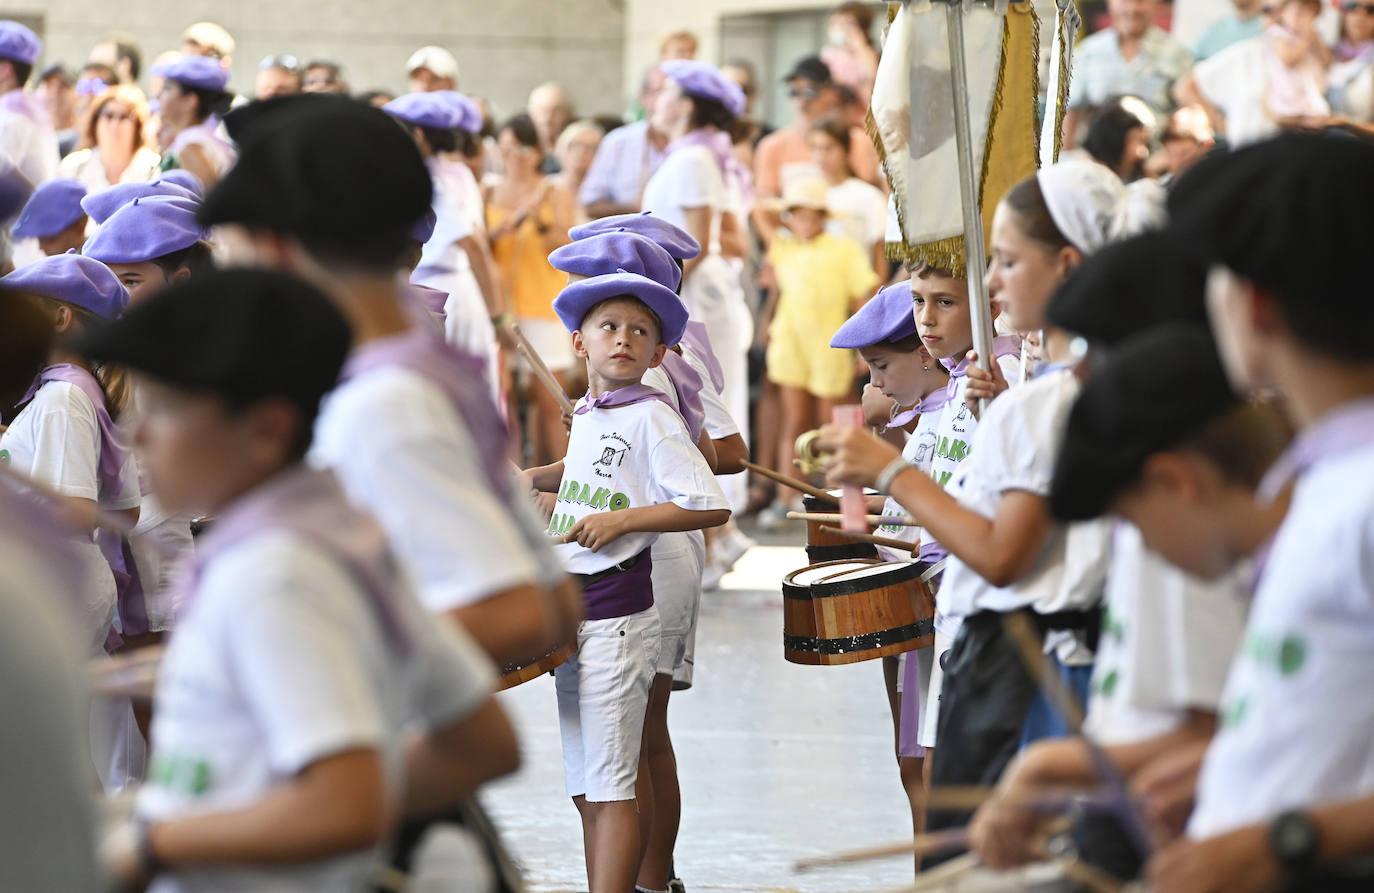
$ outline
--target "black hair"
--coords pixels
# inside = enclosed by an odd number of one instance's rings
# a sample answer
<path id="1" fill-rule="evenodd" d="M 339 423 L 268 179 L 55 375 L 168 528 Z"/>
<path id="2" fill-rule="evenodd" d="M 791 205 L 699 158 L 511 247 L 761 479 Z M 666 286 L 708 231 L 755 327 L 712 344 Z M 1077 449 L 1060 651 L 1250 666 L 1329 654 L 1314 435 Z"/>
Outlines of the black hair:
<path id="1" fill-rule="evenodd" d="M 690 94 L 685 94 L 692 104 L 689 127 L 693 130 L 708 126 L 713 126 L 728 133 L 732 132 L 735 117 L 720 101 Z"/>
<path id="2" fill-rule="evenodd" d="M 339 64 L 332 61 L 321 59 L 316 59 L 308 62 L 301 70 L 303 73 L 312 69 L 324 69 L 330 72 L 331 78 L 338 80 L 341 78 L 342 70 Z"/>
<path id="3" fill-rule="evenodd" d="M 415 127 L 423 135 L 430 150 L 436 153 L 451 153 L 459 150 L 458 132 L 451 129 L 424 127 Z"/>
<path id="4" fill-rule="evenodd" d="M 1093 159 L 1115 171 L 1120 169 L 1128 135 L 1131 131 L 1144 128 L 1145 124 L 1133 113 L 1119 103 L 1114 103 L 1099 111 L 1089 124 L 1081 146 Z"/>
<path id="5" fill-rule="evenodd" d="M 356 96 L 357 101 L 365 105 L 372 105 L 376 100 L 384 97 L 389 101 L 396 98 L 394 93 L 387 90 L 375 89 L 363 92 Z"/>
<path id="6" fill-rule="evenodd" d="M 1288 446 L 1293 433 L 1276 408 L 1266 403 L 1249 403 L 1237 407 L 1211 420 L 1177 444 L 1173 449 L 1198 455 L 1214 466 L 1226 481 L 1250 489 L 1257 489 L 1266 473 Z"/>
<path id="7" fill-rule="evenodd" d="M 1053 220 L 1036 176 L 1032 175 L 1011 188 L 1002 200 L 1016 215 L 1020 230 L 1027 237 L 1045 246 L 1050 252 L 1054 253 L 1072 245 Z"/>
<path id="8" fill-rule="evenodd" d="M 131 81 L 138 82 L 142 68 L 141 61 L 141 52 L 134 44 L 120 40 L 113 43 L 117 61 L 129 61 L 129 73 Z"/>
<path id="9" fill-rule="evenodd" d="M 198 241 L 183 249 L 154 259 L 150 261 L 157 266 L 169 277 L 175 274 L 179 269 L 186 268 L 193 279 L 214 268 L 213 256 L 209 243 L 202 241 Z"/>
<path id="10" fill-rule="evenodd" d="M 0 411 L 8 412 L 20 399 L 49 359 L 56 335 L 51 317 L 44 312 L 38 301 L 24 294 L 0 286 Z"/>
<path id="11" fill-rule="evenodd" d="M 358 269 L 373 273 L 392 273 L 398 268 L 412 242 L 410 231 L 412 226 L 408 225 L 395 232 L 382 232 L 374 230 L 346 237 L 323 238 L 310 236 L 299 236 L 304 248 L 316 261 L 327 268 L 342 269 Z"/>
<path id="12" fill-rule="evenodd" d="M 17 84 L 22 86 L 27 84 L 32 74 L 33 65 L 29 63 L 25 63 L 12 59 L 8 59 L 13 69 Z"/>
<path id="13" fill-rule="evenodd" d="M 315 424 L 323 397 L 309 405 L 301 400 L 281 395 L 259 395 L 250 397 L 234 396 L 216 393 L 216 397 L 230 416 L 240 416 L 254 407 L 270 401 L 282 401 L 293 407 L 298 413 L 300 422 L 293 438 L 287 448 L 286 460 L 282 468 L 305 460 L 312 446 Z"/>
<path id="14" fill-rule="evenodd" d="M 176 81 L 179 90 L 185 95 L 193 95 L 196 99 L 195 121 L 201 123 L 213 115 L 223 115 L 228 112 L 232 104 L 233 96 L 229 92 L 194 88 Z"/>
<path id="15" fill-rule="evenodd" d="M 537 149 L 541 148 L 537 130 L 529 114 L 520 113 L 509 118 L 501 124 L 497 132 L 498 134 L 509 131 L 519 144 L 528 148 Z"/>

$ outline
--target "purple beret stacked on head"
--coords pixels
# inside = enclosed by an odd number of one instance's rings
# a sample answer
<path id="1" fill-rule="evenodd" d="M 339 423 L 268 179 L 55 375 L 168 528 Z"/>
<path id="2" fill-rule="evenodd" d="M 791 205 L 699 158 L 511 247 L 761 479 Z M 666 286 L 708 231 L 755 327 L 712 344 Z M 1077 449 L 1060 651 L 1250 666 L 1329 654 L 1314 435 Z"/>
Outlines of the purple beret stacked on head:
<path id="1" fill-rule="evenodd" d="M 861 349 L 887 343 L 901 342 L 917 335 L 917 328 L 914 320 L 910 282 L 902 281 L 884 287 L 847 320 L 836 332 L 830 342 L 830 347 L 844 349 Z"/>
<path id="2" fill-rule="evenodd" d="M 85 215 L 80 203 L 86 194 L 86 189 L 79 181 L 68 179 L 50 180 L 35 190 L 23 208 L 12 230 L 15 238 L 44 238 L 54 236 L 72 226 Z"/>
<path id="3" fill-rule="evenodd" d="M 218 92 L 225 92 L 229 79 L 229 72 L 223 67 L 218 59 L 195 55 L 188 55 L 171 62 L 156 66 L 152 69 L 152 73 L 191 89 Z"/>
<path id="4" fill-rule="evenodd" d="M 437 216 L 432 208 L 426 211 L 425 215 L 418 220 L 411 232 L 411 240 L 423 244 L 428 243 L 433 236 L 437 223 Z"/>
<path id="5" fill-rule="evenodd" d="M 606 232 L 627 231 L 643 236 L 660 246 L 672 257 L 679 260 L 693 259 L 701 253 L 700 245 L 693 236 L 682 229 L 648 211 L 639 213 L 616 215 L 600 218 L 574 227 L 569 230 L 569 236 L 574 240 L 580 240 Z"/>
<path id="6" fill-rule="evenodd" d="M 691 96 L 712 100 L 721 103 L 731 115 L 738 117 L 744 114 L 747 104 L 746 98 L 740 87 L 728 78 L 714 65 L 696 60 L 668 60 L 660 64 L 660 70 L 679 85 L 683 92 Z"/>
<path id="7" fill-rule="evenodd" d="M 612 274 L 621 271 L 638 274 L 676 291 L 681 281 L 681 270 L 671 255 L 654 241 L 626 229 L 598 234 L 576 240 L 558 248 L 549 255 L 549 264 L 559 271 L 589 277 Z"/>
<path id="8" fill-rule="evenodd" d="M 35 32 L 20 23 L 10 20 L 0 20 L 0 58 L 7 59 L 31 66 L 35 64 L 42 52 L 43 44 Z"/>
<path id="9" fill-rule="evenodd" d="M 568 285 L 554 301 L 553 308 L 568 331 L 577 331 L 589 311 L 599 303 L 616 298 L 628 297 L 641 301 L 658 317 L 661 329 L 661 344 L 671 347 L 680 341 L 688 320 L 687 307 L 673 290 L 644 276 L 622 270 L 611 274 L 592 277 Z"/>
<path id="10" fill-rule="evenodd" d="M 128 305 L 129 294 L 112 271 L 102 263 L 92 258 L 70 252 L 44 258 L 0 278 L 0 286 L 64 302 L 87 310 L 105 319 L 113 319 L 119 316 Z"/>
<path id="11" fill-rule="evenodd" d="M 199 202 L 197 195 L 189 190 L 166 179 L 161 179 L 148 182 L 120 184 L 87 196 L 81 202 L 81 207 L 97 225 L 101 225 L 121 208 L 137 199 L 158 196 L 174 197 L 194 202 Z"/>
<path id="12" fill-rule="evenodd" d="M 472 133 L 480 132 L 483 122 L 480 108 L 466 96 L 451 90 L 404 94 L 383 106 L 383 111 L 413 126 L 445 130 L 462 130 Z"/>
<path id="13" fill-rule="evenodd" d="M 203 198 L 206 189 L 198 176 L 184 169 L 174 169 L 162 173 L 160 178 L 163 182 L 173 184 L 183 188 L 192 193 L 198 198 Z"/>
<path id="14" fill-rule="evenodd" d="M 199 203 L 176 197 L 156 196 L 136 199 L 113 214 L 83 246 L 82 254 L 106 264 L 131 264 L 151 261 L 188 248 L 206 237 L 205 231 L 196 220 Z"/>

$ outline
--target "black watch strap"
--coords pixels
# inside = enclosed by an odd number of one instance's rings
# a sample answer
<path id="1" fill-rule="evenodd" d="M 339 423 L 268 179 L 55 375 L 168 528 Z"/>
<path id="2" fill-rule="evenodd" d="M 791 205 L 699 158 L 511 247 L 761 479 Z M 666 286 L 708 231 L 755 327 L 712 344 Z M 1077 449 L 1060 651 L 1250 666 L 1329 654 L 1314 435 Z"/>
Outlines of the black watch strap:
<path id="1" fill-rule="evenodd" d="M 1270 823 L 1269 840 L 1271 850 L 1292 877 L 1297 878 L 1307 874 L 1315 864 L 1320 843 L 1319 830 L 1309 815 L 1301 811 L 1296 810 L 1281 813 Z"/>

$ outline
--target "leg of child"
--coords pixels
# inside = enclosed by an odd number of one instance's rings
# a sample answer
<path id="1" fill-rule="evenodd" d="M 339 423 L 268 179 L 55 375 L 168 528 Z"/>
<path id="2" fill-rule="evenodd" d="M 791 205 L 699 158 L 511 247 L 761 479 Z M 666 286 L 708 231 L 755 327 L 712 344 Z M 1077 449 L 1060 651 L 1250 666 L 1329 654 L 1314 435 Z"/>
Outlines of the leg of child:
<path id="1" fill-rule="evenodd" d="M 777 452 L 780 439 L 781 413 L 778 386 L 765 377 L 761 384 L 761 393 L 755 408 L 753 427 L 755 434 L 752 444 L 754 451 L 753 461 L 763 467 L 772 468 L 780 467 Z M 769 481 L 756 475 L 751 478 L 751 505 L 763 508 L 772 502 L 772 494 L 778 489 Z"/>
<path id="2" fill-rule="evenodd" d="M 776 469 L 779 473 L 790 476 L 799 476 L 794 464 L 796 439 L 803 433 L 815 427 L 814 414 L 814 397 L 802 388 L 779 385 L 779 389 L 782 414 L 780 436 L 778 441 L 777 464 Z M 794 498 L 795 494 L 788 489 L 778 493 L 778 503 L 784 503 Z"/>
<path id="3" fill-rule="evenodd" d="M 644 737 L 648 771 L 652 777 L 653 802 L 650 811 L 653 817 L 645 844 L 645 856 L 640 867 L 637 884 L 647 890 L 666 891 L 680 820 L 681 803 L 676 761 L 668 726 L 668 706 L 672 688 L 672 674 L 658 673 L 655 678 L 650 697 Z M 641 763 L 641 771 L 645 771 L 645 763 Z"/>

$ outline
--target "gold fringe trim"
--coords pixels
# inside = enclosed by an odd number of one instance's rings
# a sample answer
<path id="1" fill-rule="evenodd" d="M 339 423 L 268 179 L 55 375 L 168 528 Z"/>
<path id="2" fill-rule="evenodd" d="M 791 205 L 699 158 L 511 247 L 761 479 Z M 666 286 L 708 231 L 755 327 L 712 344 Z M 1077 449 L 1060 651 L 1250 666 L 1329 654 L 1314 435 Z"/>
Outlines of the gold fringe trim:
<path id="1" fill-rule="evenodd" d="M 1031 3 L 1031 39 L 1034 63 L 1031 71 L 1032 91 L 1032 102 L 1037 102 L 1041 93 L 1040 72 L 1041 34 L 1041 23 Z M 1040 165 L 1041 133 L 1041 126 L 1035 126 L 1033 135 L 1037 170 Z M 1037 125 L 1041 119 L 1037 116 Z"/>
<path id="2" fill-rule="evenodd" d="M 922 264 L 950 271 L 955 278 L 966 276 L 966 266 L 964 248 L 964 237 L 960 235 L 931 242 L 915 245 L 902 242 L 885 242 L 885 253 L 889 260 L 911 264 Z"/>
<path id="3" fill-rule="evenodd" d="M 1082 21 L 1075 4 L 1069 3 L 1067 13 L 1072 16 L 1068 21 L 1073 25 L 1072 34 L 1065 35 L 1062 25 L 1057 22 L 1056 30 L 1061 44 L 1061 49 L 1057 62 L 1058 75 L 1055 113 L 1054 148 L 1052 161 L 1057 162 L 1063 147 L 1063 125 L 1067 112 L 1071 73 L 1071 68 L 1068 62 L 1069 54 L 1082 26 Z"/>

